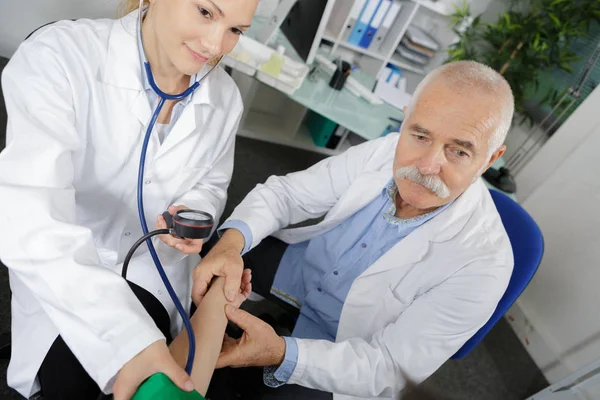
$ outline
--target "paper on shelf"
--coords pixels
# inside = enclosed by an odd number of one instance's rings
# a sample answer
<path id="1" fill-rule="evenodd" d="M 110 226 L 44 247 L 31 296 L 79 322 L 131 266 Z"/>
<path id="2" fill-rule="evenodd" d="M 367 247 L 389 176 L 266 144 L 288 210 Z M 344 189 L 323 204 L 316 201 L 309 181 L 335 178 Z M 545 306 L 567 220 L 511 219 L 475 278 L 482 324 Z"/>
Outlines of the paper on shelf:
<path id="1" fill-rule="evenodd" d="M 284 55 L 283 54 L 284 62 L 280 74 L 276 77 L 270 75 L 260 70 L 261 65 L 267 62 L 275 50 L 246 36 L 242 36 L 233 51 L 223 58 L 223 64 L 240 71 L 250 76 L 256 76 L 257 79 L 266 84 L 272 86 L 285 93 L 291 94 L 301 86 L 308 73 L 309 67 Z"/>
<path id="2" fill-rule="evenodd" d="M 394 85 L 388 83 L 383 80 L 378 80 L 375 90 L 375 94 L 381 98 L 384 101 L 392 106 L 402 110 L 404 107 L 409 105 L 412 95 L 401 90 Z"/>

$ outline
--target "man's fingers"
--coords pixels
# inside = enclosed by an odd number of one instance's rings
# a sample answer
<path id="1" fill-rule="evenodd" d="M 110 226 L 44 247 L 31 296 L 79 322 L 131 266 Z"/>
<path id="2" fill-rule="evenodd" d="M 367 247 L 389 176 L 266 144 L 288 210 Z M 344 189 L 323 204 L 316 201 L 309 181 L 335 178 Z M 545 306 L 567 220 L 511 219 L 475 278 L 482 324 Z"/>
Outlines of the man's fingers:
<path id="1" fill-rule="evenodd" d="M 225 271 L 225 281 L 224 290 L 226 298 L 230 301 L 234 301 L 236 296 L 240 289 L 242 280 L 243 269 L 236 266 L 233 266 Z"/>
<path id="2" fill-rule="evenodd" d="M 194 271 L 193 278 L 194 282 L 192 292 L 192 297 L 195 303 L 195 304 L 199 304 L 201 299 L 207 292 L 211 281 L 214 275 L 211 270 L 197 266 Z"/>
<path id="3" fill-rule="evenodd" d="M 251 270 L 249 269 L 244 269 L 242 277 L 242 282 L 243 284 L 247 284 L 251 282 L 252 277 Z"/>
<path id="4" fill-rule="evenodd" d="M 262 325 L 264 322 L 252 315 L 243 310 L 234 307 L 228 304 L 225 308 L 226 314 L 228 320 L 236 324 L 240 328 L 246 332 L 251 333 L 253 329 L 257 327 L 257 323 Z"/>
<path id="5" fill-rule="evenodd" d="M 246 299 L 250 296 L 250 295 L 252 291 L 252 285 L 253 284 L 249 283 L 245 285 L 245 286 L 242 290 L 242 294 L 245 300 Z"/>
<path id="6" fill-rule="evenodd" d="M 233 341 L 228 345 L 223 347 L 222 351 L 219 356 L 215 368 L 221 368 L 233 365 L 235 365 L 239 357 L 239 344 L 234 343 L 235 341 L 229 337 Z"/>
<path id="7" fill-rule="evenodd" d="M 242 281 L 241 290 L 242 296 L 246 299 L 248 298 L 252 290 L 252 286 L 251 281 L 252 277 L 250 269 L 245 269 L 242 276 Z"/>

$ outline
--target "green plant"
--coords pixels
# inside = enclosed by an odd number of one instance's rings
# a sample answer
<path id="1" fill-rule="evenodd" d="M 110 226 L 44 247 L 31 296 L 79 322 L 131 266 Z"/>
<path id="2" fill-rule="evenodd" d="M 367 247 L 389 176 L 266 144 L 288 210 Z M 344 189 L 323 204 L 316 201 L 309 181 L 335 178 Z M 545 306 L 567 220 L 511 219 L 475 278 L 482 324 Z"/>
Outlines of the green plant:
<path id="1" fill-rule="evenodd" d="M 539 75 L 543 71 L 557 67 L 572 73 L 572 63 L 579 59 L 569 48 L 572 40 L 588 34 L 591 22 L 600 22 L 600 0 L 548 0 L 512 1 L 508 10 L 500 15 L 497 23 L 484 23 L 479 16 L 473 18 L 469 5 L 464 0 L 461 6 L 455 5 L 455 10 L 451 17 L 451 23 L 459 40 L 448 49 L 448 61 L 465 60 L 476 60 L 492 67 L 504 76 L 511 86 L 515 99 L 515 107 L 531 124 L 534 118 L 525 106 L 525 102 L 539 94 Z M 539 105 L 548 104 L 553 106 L 562 95 L 558 90 L 554 89 L 538 101 Z"/>

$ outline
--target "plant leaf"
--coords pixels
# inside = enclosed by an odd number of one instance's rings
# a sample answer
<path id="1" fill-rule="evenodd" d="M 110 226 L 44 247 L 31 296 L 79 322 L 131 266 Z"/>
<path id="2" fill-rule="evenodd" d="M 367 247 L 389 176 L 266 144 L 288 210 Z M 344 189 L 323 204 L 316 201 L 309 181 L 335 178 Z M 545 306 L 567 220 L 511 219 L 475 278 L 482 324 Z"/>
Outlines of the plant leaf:
<path id="1" fill-rule="evenodd" d="M 554 14 L 550 13 L 548 13 L 548 16 L 553 20 L 556 25 L 556 26 L 560 28 L 561 24 L 559 19 Z"/>
<path id="2" fill-rule="evenodd" d="M 540 40 L 540 33 L 538 32 L 537 31 L 536 35 L 533 45 L 534 48 L 537 49 L 538 49 L 539 44 Z"/>
<path id="3" fill-rule="evenodd" d="M 560 66 L 560 68 L 570 73 L 572 73 L 573 72 L 573 68 L 569 65 L 564 63 L 561 63 Z"/>

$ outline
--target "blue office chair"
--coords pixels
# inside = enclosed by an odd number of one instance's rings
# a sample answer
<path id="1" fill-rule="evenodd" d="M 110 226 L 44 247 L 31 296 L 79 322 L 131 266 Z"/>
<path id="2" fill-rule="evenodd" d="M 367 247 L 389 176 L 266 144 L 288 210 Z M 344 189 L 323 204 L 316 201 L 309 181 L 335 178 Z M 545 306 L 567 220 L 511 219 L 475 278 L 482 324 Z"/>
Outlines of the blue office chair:
<path id="1" fill-rule="evenodd" d="M 513 304 L 527 286 L 536 272 L 541 261 L 544 249 L 544 245 L 542 233 L 534 220 L 519 204 L 503 193 L 492 189 L 490 192 L 509 238 L 514 253 L 514 268 L 506 292 L 500 300 L 492 316 L 482 328 L 471 338 L 466 342 L 458 352 L 450 358 L 459 359 L 467 355 L 484 337 Z"/>

